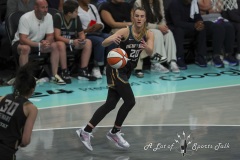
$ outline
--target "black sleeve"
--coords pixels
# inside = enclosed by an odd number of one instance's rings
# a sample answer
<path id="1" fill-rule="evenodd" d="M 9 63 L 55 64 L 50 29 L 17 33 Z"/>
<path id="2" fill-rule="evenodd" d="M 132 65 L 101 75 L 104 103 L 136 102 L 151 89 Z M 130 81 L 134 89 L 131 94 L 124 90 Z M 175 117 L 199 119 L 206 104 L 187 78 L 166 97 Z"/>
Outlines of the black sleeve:
<path id="1" fill-rule="evenodd" d="M 235 10 L 228 10 L 227 12 L 229 20 L 231 21 L 240 23 L 240 13 L 238 9 L 233 9 Z"/>
<path id="2" fill-rule="evenodd" d="M 171 3 L 169 9 L 169 11 L 173 24 L 174 25 L 178 27 L 186 28 L 192 30 L 194 27 L 194 23 L 183 20 L 189 18 L 185 16 L 187 15 L 188 16 L 186 13 L 181 13 L 180 7 L 182 6 L 178 6 L 178 5 L 175 1 Z M 185 17 L 182 17 L 183 16 Z"/>
<path id="3" fill-rule="evenodd" d="M 82 31 L 83 31 L 82 24 L 80 20 L 80 18 L 81 17 L 77 16 L 77 31 L 78 33 Z"/>
<path id="4" fill-rule="evenodd" d="M 59 14 L 55 14 L 53 18 L 54 26 L 54 28 L 60 29 L 61 30 L 62 19 L 60 18 Z"/>
<path id="5" fill-rule="evenodd" d="M 202 17 L 200 13 L 200 10 L 198 14 L 195 13 L 194 16 L 194 20 L 195 22 L 199 21 L 203 21 Z"/>
<path id="6" fill-rule="evenodd" d="M 109 3 L 107 2 L 103 2 L 100 7 L 99 9 L 99 13 L 103 10 L 109 11 L 108 7 L 109 5 Z"/>

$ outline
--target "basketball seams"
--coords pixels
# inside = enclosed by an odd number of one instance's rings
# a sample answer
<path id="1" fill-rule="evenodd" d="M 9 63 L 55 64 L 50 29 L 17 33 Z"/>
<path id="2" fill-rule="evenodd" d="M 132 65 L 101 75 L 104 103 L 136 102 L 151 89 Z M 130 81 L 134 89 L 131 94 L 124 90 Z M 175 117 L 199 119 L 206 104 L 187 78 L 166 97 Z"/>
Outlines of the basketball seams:
<path id="1" fill-rule="evenodd" d="M 111 57 L 111 61 L 110 59 L 108 59 L 108 63 L 111 65 L 115 65 L 116 64 L 123 59 L 119 57 Z"/>
<path id="2" fill-rule="evenodd" d="M 128 57 L 126 53 L 123 49 L 119 48 L 114 48 L 116 49 L 112 49 L 108 54 L 107 57 L 107 61 L 110 66 L 116 69 L 118 69 L 124 67 L 126 65 L 128 58 Z"/>
<path id="3" fill-rule="evenodd" d="M 112 50 L 118 53 L 122 56 L 125 56 L 125 51 L 124 51 L 120 48 L 116 48 Z"/>

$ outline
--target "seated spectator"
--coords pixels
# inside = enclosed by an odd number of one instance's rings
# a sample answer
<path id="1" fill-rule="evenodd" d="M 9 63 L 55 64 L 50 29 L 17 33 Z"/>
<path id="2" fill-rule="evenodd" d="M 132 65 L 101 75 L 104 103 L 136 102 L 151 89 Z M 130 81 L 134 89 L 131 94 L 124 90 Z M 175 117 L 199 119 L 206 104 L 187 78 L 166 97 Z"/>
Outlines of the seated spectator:
<path id="1" fill-rule="evenodd" d="M 240 0 L 237 0 L 238 9 L 229 10 L 228 9 L 225 13 L 226 18 L 232 23 L 235 29 L 235 32 L 237 43 L 236 57 L 239 61 L 240 59 Z"/>
<path id="2" fill-rule="evenodd" d="M 147 25 L 148 29 L 150 29 L 154 34 L 154 51 L 152 57 L 153 58 L 154 58 L 154 54 L 160 54 L 163 58 L 163 59 L 167 58 L 167 62 L 169 65 L 170 70 L 173 72 L 180 72 L 178 67 L 176 63 L 176 46 L 175 41 L 173 35 L 171 31 L 166 24 L 164 8 L 163 4 L 163 0 L 148 0 L 150 1 L 142 0 L 138 0 L 136 1 L 135 2 L 135 7 L 143 7 L 146 11 L 148 24 Z M 169 72 L 169 70 L 159 63 L 160 62 L 154 63 L 152 61 L 151 70 L 159 71 L 165 73 Z M 145 52 L 141 52 L 141 58 L 147 56 Z M 143 60 L 139 59 L 139 62 Z M 139 66 L 141 67 L 140 70 L 143 66 Z M 135 68 L 138 69 L 140 68 Z"/>
<path id="3" fill-rule="evenodd" d="M 90 0 L 78 0 L 79 5 L 78 10 L 78 14 L 80 18 L 81 23 L 85 33 L 86 33 L 86 37 L 92 41 L 94 58 L 94 67 L 92 71 L 92 75 L 97 78 L 102 78 L 102 75 L 100 70 L 100 66 L 102 71 L 105 63 L 105 53 L 107 53 L 114 48 L 116 48 L 116 45 L 111 45 L 107 47 L 106 48 L 102 46 L 102 41 L 111 35 L 104 33 L 101 32 L 104 27 L 104 25 L 101 20 L 97 9 L 93 4 L 90 4 Z"/>
<path id="4" fill-rule="evenodd" d="M 80 62 L 78 79 L 87 79 L 91 81 L 96 80 L 96 78 L 90 75 L 88 71 L 88 63 L 91 55 L 92 49 L 92 44 L 90 40 L 86 38 L 82 28 L 82 25 L 79 18 L 78 13 L 78 4 L 77 2 L 72 0 L 67 0 L 63 5 L 63 14 L 61 13 L 57 13 L 54 17 L 54 30 L 55 38 L 57 42 L 60 52 L 65 52 L 66 55 L 66 49 L 68 46 L 68 50 L 77 49 L 77 51 L 82 52 L 80 57 L 81 57 L 79 62 Z M 82 51 L 78 50 L 82 48 Z M 66 66 L 63 67 L 66 68 Z"/>
<path id="5" fill-rule="evenodd" d="M 34 5 L 34 10 L 26 13 L 20 18 L 17 32 L 15 33 L 15 37 L 13 41 L 12 40 L 12 45 L 14 52 L 19 54 L 19 65 L 21 66 L 25 65 L 28 61 L 30 53 L 35 54 L 33 53 L 40 54 L 45 54 L 51 52 L 51 64 L 53 77 L 53 81 L 58 84 L 66 84 L 66 82 L 57 74 L 58 70 L 58 66 L 59 60 L 62 66 L 67 66 L 62 64 L 67 62 L 63 60 L 67 59 L 66 58 L 65 52 L 60 52 L 58 48 L 57 49 L 57 44 L 54 40 L 54 36 L 53 21 L 52 16 L 48 12 L 48 5 L 46 0 L 36 0 L 35 7 Z M 65 67 L 61 69 L 64 71 L 66 71 L 65 76 L 66 79 L 70 79 Z"/>
<path id="6" fill-rule="evenodd" d="M 105 27 L 103 30 L 104 33 L 114 33 L 118 30 L 127 26 L 131 25 L 131 13 L 132 7 L 128 2 L 124 2 L 124 0 L 111 0 L 108 2 L 104 2 L 101 6 L 99 10 L 101 17 L 105 26 Z"/>
<path id="7" fill-rule="evenodd" d="M 224 64 L 220 57 L 220 55 L 223 48 L 224 50 L 224 61 L 229 64 L 229 65 L 234 66 L 238 65 L 238 61 L 234 56 L 234 45 L 235 37 L 234 28 L 232 24 L 227 21 L 229 20 L 224 19 L 221 15 L 222 10 L 220 6 L 216 5 L 213 4 L 211 0 L 198 0 L 199 8 L 202 12 L 201 12 L 204 22 L 206 31 L 208 36 L 212 37 L 213 54 L 212 57 L 213 62 L 214 66 L 220 68 L 224 67 Z"/>
<path id="8" fill-rule="evenodd" d="M 195 63 L 199 65 L 201 67 L 205 67 L 207 66 L 205 58 L 206 54 L 206 32 L 204 28 L 204 24 L 201 15 L 196 13 L 194 15 L 191 19 L 190 15 L 191 5 L 192 0 L 172 0 L 170 4 L 169 5 L 168 13 L 167 17 L 170 19 L 167 19 L 169 28 L 172 30 L 176 42 L 177 54 L 177 61 L 178 67 L 182 70 L 188 69 L 187 68 L 187 66 L 185 62 L 184 53 L 184 38 L 187 36 L 196 37 L 197 43 L 195 59 Z"/>
<path id="9" fill-rule="evenodd" d="M 18 11 L 27 12 L 32 11 L 34 9 L 34 5 L 36 1 L 37 0 L 7 0 L 7 7 L 6 12 L 5 19 L 11 14 Z M 5 22 L 2 24 L 4 25 L 2 31 L 3 29 L 2 44 L 1 43 L 2 48 L 4 48 L 9 47 L 3 51 L 6 56 L 11 56 L 11 48 L 10 50 L 11 45 L 8 39 L 5 29 Z"/>

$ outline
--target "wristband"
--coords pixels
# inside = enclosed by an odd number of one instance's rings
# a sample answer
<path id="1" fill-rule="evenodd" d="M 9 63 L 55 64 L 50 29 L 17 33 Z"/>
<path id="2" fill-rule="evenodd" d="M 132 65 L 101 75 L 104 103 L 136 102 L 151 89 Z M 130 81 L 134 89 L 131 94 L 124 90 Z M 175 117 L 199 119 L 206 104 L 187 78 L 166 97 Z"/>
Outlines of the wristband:
<path id="1" fill-rule="evenodd" d="M 73 43 L 73 39 L 70 39 L 69 42 L 70 45 L 74 44 Z"/>
<path id="2" fill-rule="evenodd" d="M 39 49 L 38 56 L 42 55 L 41 54 L 41 43 L 39 41 L 38 46 L 38 51 Z"/>
<path id="3" fill-rule="evenodd" d="M 72 50 L 73 39 L 70 39 L 69 41 L 69 45 L 71 52 Z"/>

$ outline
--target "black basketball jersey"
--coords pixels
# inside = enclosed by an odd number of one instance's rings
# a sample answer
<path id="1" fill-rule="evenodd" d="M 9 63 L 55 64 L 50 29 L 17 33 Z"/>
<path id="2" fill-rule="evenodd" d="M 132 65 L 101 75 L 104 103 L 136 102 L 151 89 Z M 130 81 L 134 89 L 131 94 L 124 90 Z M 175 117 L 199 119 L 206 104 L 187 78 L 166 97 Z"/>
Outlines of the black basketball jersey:
<path id="1" fill-rule="evenodd" d="M 140 47 L 141 43 L 141 41 L 142 39 L 138 40 L 133 36 L 132 29 L 132 25 L 128 27 L 129 29 L 129 33 L 128 38 L 126 38 L 123 42 L 122 40 L 119 46 L 121 48 L 125 50 L 127 54 L 129 59 L 131 60 L 129 61 L 128 62 L 128 63 L 131 62 L 132 67 L 135 68 L 137 65 L 138 60 L 140 56 L 140 54 L 142 50 Z M 145 34 L 143 38 L 145 41 L 146 39 L 146 35 Z"/>
<path id="2" fill-rule="evenodd" d="M 66 22 L 62 13 L 58 13 L 54 15 L 54 28 L 57 28 L 61 30 L 61 36 L 62 36 L 69 39 L 74 39 L 78 38 L 78 33 L 82 31 L 83 31 L 81 22 L 79 17 L 78 15 L 75 19 L 71 19 L 69 23 Z"/>
<path id="3" fill-rule="evenodd" d="M 6 96 L 5 96 L 0 103 L 0 143 L 2 143 L 12 148 L 16 148 L 16 146 L 20 145 L 23 131 L 26 120 L 27 117 L 25 115 L 23 110 L 23 106 L 25 102 L 29 102 L 27 101 L 29 100 L 21 96 L 19 96 L 15 99 L 16 98 L 12 95 L 14 94 L 10 94 Z"/>

